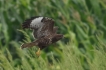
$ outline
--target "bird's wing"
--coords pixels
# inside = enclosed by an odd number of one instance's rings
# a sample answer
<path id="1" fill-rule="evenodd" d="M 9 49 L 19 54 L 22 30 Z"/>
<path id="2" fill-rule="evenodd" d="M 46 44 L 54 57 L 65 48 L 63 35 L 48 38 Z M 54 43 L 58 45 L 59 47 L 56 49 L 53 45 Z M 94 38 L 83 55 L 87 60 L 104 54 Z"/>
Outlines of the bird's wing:
<path id="1" fill-rule="evenodd" d="M 36 16 L 38 17 L 33 17 L 29 19 L 28 19 L 24 22 L 22 26 L 24 29 L 27 28 L 33 29 L 33 34 L 36 39 L 38 39 L 42 37 L 49 36 L 47 35 L 51 35 L 55 32 L 53 30 L 54 24 L 54 20 L 50 18 L 46 17 L 40 17 Z M 54 30 L 55 30 L 55 29 L 54 28 Z"/>
<path id="2" fill-rule="evenodd" d="M 53 32 L 55 35 L 58 29 L 58 27 L 56 26 L 54 27 L 53 28 Z"/>
<path id="3" fill-rule="evenodd" d="M 47 36 L 52 34 L 53 32 L 54 20 L 50 18 L 44 17 L 41 22 L 43 23 L 43 26 L 38 29 L 39 30 L 34 30 L 34 32 L 33 33 L 35 38 L 39 39 L 39 38 Z"/>
<path id="4" fill-rule="evenodd" d="M 22 23 L 22 27 L 23 29 L 30 28 L 30 25 L 32 21 L 33 20 L 39 17 L 40 16 L 34 16 L 36 17 L 31 17 L 31 18 L 26 20 Z"/>
<path id="5" fill-rule="evenodd" d="M 44 31 L 48 33 L 48 34 L 53 33 L 54 21 L 53 19 L 49 18 L 43 18 L 46 20 L 42 21 L 45 23 L 41 30 L 41 31 L 45 32 Z"/>

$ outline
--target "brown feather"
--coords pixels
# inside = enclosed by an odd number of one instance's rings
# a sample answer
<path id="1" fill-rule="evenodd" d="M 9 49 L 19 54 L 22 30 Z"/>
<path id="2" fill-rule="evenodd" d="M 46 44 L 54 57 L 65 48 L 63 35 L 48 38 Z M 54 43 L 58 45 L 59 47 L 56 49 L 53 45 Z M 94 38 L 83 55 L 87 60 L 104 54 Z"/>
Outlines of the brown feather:
<path id="1" fill-rule="evenodd" d="M 33 19 L 40 17 L 38 16 L 34 16 L 36 17 L 31 17 L 31 18 L 26 20 L 22 23 L 22 27 L 23 29 L 30 28 L 30 23 L 31 23 Z"/>
<path id="2" fill-rule="evenodd" d="M 43 24 L 43 26 L 37 29 L 33 29 L 33 34 L 34 36 L 37 40 L 33 42 L 24 44 L 21 46 L 23 48 L 35 46 L 37 46 L 41 49 L 43 49 L 47 47 L 49 45 L 58 41 L 59 40 L 63 38 L 63 35 L 62 34 L 58 34 L 56 33 L 58 28 L 59 27 L 54 27 L 54 20 L 50 18 L 44 17 L 41 21 Z M 35 19 L 33 18 L 27 20 L 23 23 L 22 27 L 23 25 L 23 28 L 29 28 L 30 22 L 31 24 L 32 19 Z"/>

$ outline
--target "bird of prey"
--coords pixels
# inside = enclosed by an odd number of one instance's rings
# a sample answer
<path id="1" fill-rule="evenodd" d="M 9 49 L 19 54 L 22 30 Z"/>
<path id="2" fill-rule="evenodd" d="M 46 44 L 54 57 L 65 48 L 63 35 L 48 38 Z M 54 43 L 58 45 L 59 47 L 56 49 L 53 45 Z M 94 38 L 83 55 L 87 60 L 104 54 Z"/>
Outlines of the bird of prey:
<path id="1" fill-rule="evenodd" d="M 33 17 L 24 21 L 22 25 L 23 30 L 24 29 L 27 29 L 28 28 L 33 30 L 33 35 L 36 40 L 30 43 L 25 43 L 21 45 L 21 48 L 31 47 L 36 46 L 40 47 L 39 48 L 38 52 L 36 54 L 40 55 L 39 54 L 39 51 L 45 48 L 49 45 L 56 42 L 64 37 L 63 36 L 62 34 L 57 34 L 57 31 L 58 27 L 55 27 L 54 24 L 54 20 L 50 18 L 46 17 L 35 16 L 37 17 Z"/>

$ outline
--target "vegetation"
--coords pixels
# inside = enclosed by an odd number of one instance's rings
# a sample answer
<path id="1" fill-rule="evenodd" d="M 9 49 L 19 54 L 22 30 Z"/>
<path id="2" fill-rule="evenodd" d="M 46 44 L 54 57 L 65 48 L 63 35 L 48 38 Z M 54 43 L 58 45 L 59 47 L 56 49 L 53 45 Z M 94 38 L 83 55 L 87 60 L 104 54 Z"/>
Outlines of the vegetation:
<path id="1" fill-rule="evenodd" d="M 106 70 L 106 20 L 106 0 L 0 0 L 0 70 Z M 55 21 L 55 26 L 59 27 L 58 33 L 60 33 L 64 34 L 64 39 L 63 39 L 55 44 L 51 45 L 47 48 L 41 51 L 41 56 L 37 57 L 35 53 L 36 52 L 38 48 L 35 46 L 36 47 L 22 49 L 20 48 L 21 44 L 25 42 L 29 42 L 34 40 L 30 30 L 23 30 L 21 26 L 23 21 L 28 18 L 32 17 L 34 16 L 45 16 L 53 18 Z"/>

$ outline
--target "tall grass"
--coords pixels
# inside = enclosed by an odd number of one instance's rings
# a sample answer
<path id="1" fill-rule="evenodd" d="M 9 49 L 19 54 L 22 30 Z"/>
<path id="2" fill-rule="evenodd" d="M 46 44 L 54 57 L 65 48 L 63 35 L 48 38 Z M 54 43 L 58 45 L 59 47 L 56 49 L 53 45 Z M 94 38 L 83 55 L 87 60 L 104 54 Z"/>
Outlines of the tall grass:
<path id="1" fill-rule="evenodd" d="M 68 70 L 105 70 L 106 68 L 106 63 L 105 58 L 106 60 L 106 54 L 104 48 L 106 48 L 103 44 L 99 42 L 98 45 L 94 45 L 93 47 L 96 47 L 92 50 L 89 50 L 93 52 L 93 58 L 89 57 L 89 54 L 87 53 L 81 53 L 79 49 L 77 48 L 75 47 L 78 47 L 73 44 L 75 43 L 70 42 L 66 45 L 62 44 L 62 42 L 59 43 L 59 46 L 64 48 L 61 49 L 63 50 L 62 53 L 63 58 L 60 61 L 59 59 L 54 57 L 54 53 L 55 54 L 52 50 L 50 53 L 46 53 L 46 55 L 42 50 L 41 56 L 39 57 L 37 57 L 35 53 L 36 51 L 32 49 L 36 49 L 34 47 L 29 49 L 25 49 L 23 50 L 17 47 L 16 42 L 13 42 L 10 44 L 14 45 L 15 50 L 14 54 L 15 52 L 15 58 L 13 55 L 8 49 L 6 49 L 5 54 L 4 54 L 1 49 L 0 52 L 0 66 L 1 70 L 65 70 L 63 69 Z"/>
<path id="2" fill-rule="evenodd" d="M 106 45 L 105 47 L 106 39 L 106 1 L 104 0 L 45 0 L 47 1 L 39 0 L 35 0 L 37 1 L 31 0 L 25 0 L 27 1 L 21 0 L 0 0 L 0 70 L 105 70 L 106 68 L 106 61 L 105 63 L 106 55 L 105 51 L 106 49 Z M 60 33 L 64 34 L 64 39 L 63 39 L 55 44 L 51 45 L 47 48 L 43 50 L 40 57 L 37 57 L 35 53 L 36 52 L 38 48 L 36 47 L 28 48 L 24 49 L 20 49 L 22 42 L 29 42 L 34 40 L 30 30 L 27 30 L 23 31 L 21 27 L 23 21 L 28 18 L 32 17 L 34 16 L 45 16 L 53 18 L 55 21 L 55 25 L 59 27 L 58 33 Z"/>

